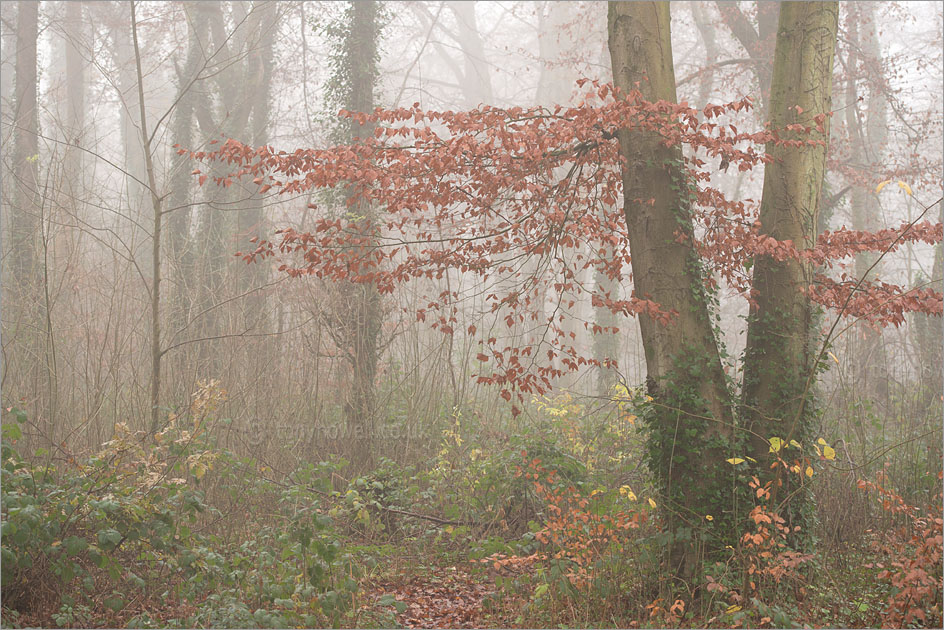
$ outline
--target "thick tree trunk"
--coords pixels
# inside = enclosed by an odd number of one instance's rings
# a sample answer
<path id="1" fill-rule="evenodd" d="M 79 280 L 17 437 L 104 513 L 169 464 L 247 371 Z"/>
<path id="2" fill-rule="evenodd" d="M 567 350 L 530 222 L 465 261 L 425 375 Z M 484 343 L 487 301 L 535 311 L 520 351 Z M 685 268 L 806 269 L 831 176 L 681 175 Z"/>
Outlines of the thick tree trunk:
<path id="1" fill-rule="evenodd" d="M 482 38 L 477 25 L 476 12 L 476 2 L 458 1 L 451 1 L 447 4 L 457 19 L 457 40 L 463 53 L 464 61 L 464 79 L 461 86 L 468 108 L 474 108 L 483 103 L 494 104 L 494 98 L 489 67 L 485 56 Z"/>
<path id="2" fill-rule="evenodd" d="M 648 445 L 649 465 L 663 486 L 663 513 L 675 538 L 669 557 L 674 573 L 686 580 L 693 577 L 700 561 L 699 550 L 717 545 L 717 540 L 697 541 L 697 524 L 709 509 L 733 507 L 724 497 L 730 492 L 730 468 L 724 461 L 732 432 L 732 410 L 709 310 L 709 298 L 702 280 L 700 262 L 691 242 L 693 227 L 685 187 L 680 148 L 664 146 L 658 134 L 627 128 L 619 131 L 620 150 L 626 161 L 623 173 L 624 206 L 632 258 L 635 296 L 655 301 L 663 310 L 677 313 L 667 326 L 643 314 L 639 320 L 647 367 L 647 387 L 653 400 L 646 420 L 650 430 Z M 615 85 L 627 94 L 638 85 L 644 99 L 676 102 L 668 2 L 616 2 L 609 4 L 608 33 Z M 725 520 L 723 514 L 712 514 L 713 518 Z"/>
<path id="3" fill-rule="evenodd" d="M 767 146 L 773 161 L 766 166 L 760 215 L 761 231 L 779 241 L 791 241 L 797 248 L 809 248 L 815 243 L 818 207 L 825 170 L 826 145 L 829 135 L 829 117 L 825 115 L 819 132 L 813 118 L 831 111 L 832 66 L 838 19 L 837 2 L 784 2 L 781 7 L 779 28 L 773 70 L 770 109 L 771 126 L 778 130 L 795 123 L 813 128 L 810 135 L 781 132 L 781 138 L 821 141 L 820 145 L 799 147 Z M 813 266 L 794 260 L 778 261 L 769 256 L 758 256 L 754 262 L 753 285 L 755 301 L 751 308 L 744 361 L 743 418 L 750 433 L 751 453 L 757 461 L 758 474 L 766 476 L 769 469 L 769 438 L 776 436 L 803 442 L 807 437 L 812 404 L 812 336 L 813 308 L 803 291 L 812 283 Z M 796 526 L 804 504 L 802 491 L 787 514 Z M 781 497 L 793 493 L 788 487 L 779 487 Z"/>
<path id="4" fill-rule="evenodd" d="M 185 326 L 193 297 L 194 249 L 190 234 L 192 213 L 191 209 L 193 177 L 191 173 L 192 163 L 188 155 L 173 155 L 169 180 L 169 194 L 166 207 L 167 253 L 170 264 L 169 275 L 173 284 L 173 292 L 169 318 L 171 334 Z M 186 3 L 184 7 L 189 31 L 187 57 L 183 68 L 178 68 L 178 84 L 176 104 L 171 126 L 172 143 L 186 149 L 194 149 L 194 93 L 199 72 L 206 61 L 206 48 L 208 44 L 208 18 L 205 3 Z"/>
<path id="5" fill-rule="evenodd" d="M 15 94 L 13 118 L 14 129 L 13 170 L 15 180 L 14 193 L 14 206 L 11 218 L 11 234 L 12 250 L 17 253 L 9 261 L 14 286 L 22 295 L 27 295 L 30 288 L 38 289 L 36 261 L 40 228 L 40 204 L 38 158 L 37 72 L 38 2 L 26 1 L 18 3 L 17 20 L 15 75 Z"/>
<path id="6" fill-rule="evenodd" d="M 350 392 L 344 406 L 348 436 L 351 441 L 352 457 L 359 468 L 366 470 L 374 467 L 374 434 L 376 419 L 375 381 L 379 357 L 379 341 L 382 319 L 381 296 L 374 285 L 343 281 L 337 285 L 337 293 L 332 297 L 336 302 L 330 310 L 333 334 L 342 344 L 352 371 Z M 342 44 L 342 54 L 347 57 L 348 75 L 335 78 L 346 85 L 344 107 L 350 111 L 371 112 L 374 108 L 374 92 L 377 75 L 377 47 L 379 36 L 379 4 L 373 0 L 351 2 L 351 30 Z M 347 213 L 348 220 L 355 219 L 364 229 L 363 235 L 368 236 L 377 211 L 364 202 L 357 202 Z M 347 141 L 356 141 L 370 136 L 373 132 L 373 124 L 362 125 L 350 118 L 345 134 Z"/>
<path id="7" fill-rule="evenodd" d="M 278 28 L 279 10 L 275 1 L 271 0 L 255 6 L 249 18 L 251 37 L 247 61 L 247 85 L 251 95 L 250 105 L 251 110 L 250 125 L 252 146 L 263 146 L 269 143 L 271 83 L 274 66 L 274 45 Z M 264 235 L 263 198 L 255 193 L 246 203 L 246 208 L 237 214 L 237 243 L 241 248 L 253 237 L 261 239 Z M 247 328 L 263 328 L 266 320 L 265 301 L 261 293 L 257 291 L 248 297 L 243 316 Z M 264 284 L 267 278 L 267 265 L 257 264 L 244 269 L 236 276 L 240 281 L 239 292 L 249 291 Z"/>
<path id="8" fill-rule="evenodd" d="M 18 2 L 17 10 L 15 76 L 13 114 L 12 182 L 7 183 L 6 189 L 13 191 L 9 227 L 11 255 L 5 257 L 4 264 L 9 266 L 10 291 L 4 293 L 4 316 L 9 336 L 19 342 L 15 365 L 5 365 L 8 371 L 12 366 L 22 389 L 19 394 L 31 403 L 35 400 L 38 404 L 29 406 L 29 412 L 40 419 L 53 405 L 39 405 L 43 393 L 47 394 L 47 400 L 51 401 L 54 384 L 54 369 L 50 361 L 48 341 L 49 320 L 47 310 L 48 298 L 45 294 L 41 250 L 44 204 L 39 175 L 38 115 L 37 106 L 38 81 L 37 72 L 38 2 Z M 53 436 L 52 418 L 47 417 L 49 435 Z"/>

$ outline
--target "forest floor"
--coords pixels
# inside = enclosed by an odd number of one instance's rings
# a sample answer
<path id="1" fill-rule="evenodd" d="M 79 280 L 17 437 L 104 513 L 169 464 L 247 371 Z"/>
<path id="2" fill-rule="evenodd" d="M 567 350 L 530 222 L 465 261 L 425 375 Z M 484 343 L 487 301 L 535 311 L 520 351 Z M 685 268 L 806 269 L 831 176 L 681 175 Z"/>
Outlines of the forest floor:
<path id="1" fill-rule="evenodd" d="M 691 627 L 942 627 L 942 501 L 939 489 L 944 473 L 931 469 L 922 477 L 925 490 L 904 500 L 883 474 L 849 484 L 824 464 L 812 481 L 821 484 L 811 554 L 790 550 L 778 514 L 760 500 L 744 521 L 745 533 L 712 560 L 690 585 L 671 578 L 665 567 L 666 534 L 650 482 L 627 473 L 632 456 L 618 449 L 619 435 L 561 433 L 568 451 L 543 436 L 526 443 L 492 444 L 460 436 L 458 424 L 443 430 L 443 444 L 432 465 L 419 469 L 384 460 L 373 470 L 347 476 L 343 461 L 324 461 L 278 475 L 269 462 L 239 457 L 186 436 L 156 440 L 123 432 L 94 457 L 55 469 L 40 459 L 25 459 L 16 452 L 17 425 L 5 424 L 2 446 L 2 627 L 379 627 L 386 628 L 601 627 L 656 628 Z M 705 517 L 701 527 L 708 532 L 716 519 Z"/>
<path id="2" fill-rule="evenodd" d="M 385 595 L 392 595 L 396 600 L 406 605 L 403 611 L 396 613 L 395 617 L 398 624 L 406 628 L 456 628 L 511 627 L 514 623 L 514 617 L 505 611 L 504 616 L 497 606 L 497 588 L 493 581 L 486 581 L 481 574 L 476 575 L 461 567 L 450 566 L 437 568 L 424 575 L 402 576 L 398 579 L 381 579 L 368 584 L 364 597 L 369 601 L 376 601 Z"/>

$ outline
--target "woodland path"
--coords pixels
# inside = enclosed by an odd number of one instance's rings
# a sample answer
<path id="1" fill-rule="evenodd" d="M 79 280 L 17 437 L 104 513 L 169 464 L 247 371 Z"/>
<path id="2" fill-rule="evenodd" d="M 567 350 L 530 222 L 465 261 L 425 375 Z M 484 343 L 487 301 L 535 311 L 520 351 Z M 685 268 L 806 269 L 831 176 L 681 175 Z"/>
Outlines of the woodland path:
<path id="1" fill-rule="evenodd" d="M 460 566 L 438 567 L 428 574 L 407 576 L 399 579 L 386 579 L 372 582 L 368 590 L 369 600 L 375 601 L 385 595 L 392 595 L 397 600 L 407 605 L 404 611 L 396 615 L 397 622 L 407 628 L 448 628 L 507 627 L 513 626 L 513 619 L 505 619 L 503 615 L 507 610 L 500 610 L 498 605 L 490 605 L 496 596 L 501 596 L 494 582 L 486 575 L 469 573 Z"/>

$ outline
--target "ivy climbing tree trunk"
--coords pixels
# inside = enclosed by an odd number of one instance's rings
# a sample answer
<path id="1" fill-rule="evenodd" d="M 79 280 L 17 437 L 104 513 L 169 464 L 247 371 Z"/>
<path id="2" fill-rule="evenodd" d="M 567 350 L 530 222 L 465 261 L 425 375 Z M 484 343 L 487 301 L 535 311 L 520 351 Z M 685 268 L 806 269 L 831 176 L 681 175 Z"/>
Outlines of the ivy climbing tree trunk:
<path id="1" fill-rule="evenodd" d="M 329 295 L 322 310 L 329 334 L 346 359 L 351 371 L 350 390 L 343 406 L 352 462 L 362 470 L 373 468 L 376 409 L 375 383 L 380 353 L 380 335 L 383 315 L 381 297 L 375 285 L 344 279 L 327 288 Z M 375 106 L 374 93 L 378 71 L 378 41 L 380 37 L 380 5 L 373 0 L 350 2 L 342 18 L 344 22 L 335 30 L 337 42 L 331 61 L 335 70 L 327 87 L 329 105 L 355 112 L 372 112 Z M 361 247 L 371 248 L 376 209 L 361 199 L 346 207 L 346 217 L 357 230 Z M 371 137 L 374 128 L 372 123 L 362 123 L 348 117 L 334 132 L 334 140 L 343 144 Z M 343 197 L 349 203 L 354 192 L 348 189 Z"/>
<path id="2" fill-rule="evenodd" d="M 632 269 L 636 296 L 657 302 L 664 311 L 676 313 L 667 325 L 641 313 L 639 321 L 646 360 L 648 393 L 653 398 L 646 421 L 650 432 L 648 442 L 649 465 L 662 486 L 663 514 L 674 537 L 669 554 L 672 572 L 689 582 L 700 563 L 700 550 L 712 548 L 718 541 L 696 541 L 693 526 L 704 518 L 707 506 L 731 509 L 724 497 L 730 487 L 730 471 L 724 461 L 732 434 L 733 414 L 717 344 L 699 259 L 692 244 L 693 227 L 680 147 L 666 147 L 656 132 L 625 128 L 619 131 L 620 151 L 625 160 L 623 178 L 624 210 L 632 258 Z M 676 102 L 668 2 L 614 2 L 609 4 L 608 31 L 614 83 L 625 95 L 638 88 L 644 100 Z"/>
<path id="3" fill-rule="evenodd" d="M 766 165 L 760 214 L 761 232 L 779 241 L 790 241 L 800 249 L 812 247 L 815 242 L 819 199 L 825 172 L 831 98 L 833 58 L 837 34 L 838 2 L 784 2 L 781 7 L 779 27 L 774 60 L 769 111 L 771 127 L 778 130 L 795 123 L 812 129 L 809 134 L 780 133 L 782 139 L 804 140 L 807 144 L 797 147 L 769 144 L 766 151 L 774 160 Z M 811 413 L 814 351 L 812 347 L 813 306 L 803 291 L 813 283 L 813 265 L 790 259 L 779 261 L 770 255 L 757 256 L 753 268 L 754 301 L 749 318 L 744 364 L 743 401 L 743 420 L 749 433 L 751 455 L 757 459 L 758 474 L 770 473 L 770 436 L 802 442 L 808 435 Z M 773 489 L 773 500 L 791 495 L 797 498 L 784 515 L 794 526 L 801 525 L 804 492 L 794 492 L 787 486 L 791 481 L 785 477 Z"/>

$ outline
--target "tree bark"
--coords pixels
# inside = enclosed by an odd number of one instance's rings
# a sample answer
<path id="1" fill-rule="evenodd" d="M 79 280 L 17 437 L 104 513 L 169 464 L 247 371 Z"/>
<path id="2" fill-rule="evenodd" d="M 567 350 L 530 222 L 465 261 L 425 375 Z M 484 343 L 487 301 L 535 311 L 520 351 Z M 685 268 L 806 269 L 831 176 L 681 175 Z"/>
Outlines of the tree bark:
<path id="1" fill-rule="evenodd" d="M 461 85 L 468 108 L 474 108 L 483 103 L 488 104 L 494 104 L 494 98 L 489 67 L 485 56 L 483 42 L 477 25 L 476 12 L 476 2 L 449 1 L 448 6 L 455 16 L 457 21 L 457 31 L 456 38 L 463 53 L 464 63 L 464 77 Z"/>
<path id="2" fill-rule="evenodd" d="M 251 111 L 249 123 L 253 146 L 263 146 L 269 143 L 271 83 L 274 66 L 274 47 L 280 16 L 276 1 L 272 0 L 255 5 L 249 19 L 252 42 L 249 48 L 247 60 L 247 86 L 252 96 L 249 103 Z M 247 201 L 246 206 L 237 216 L 237 243 L 242 248 L 250 238 L 262 238 L 264 234 L 263 198 L 254 193 Z M 266 316 L 264 296 L 258 291 L 248 297 L 244 317 L 247 329 L 264 327 Z M 243 269 L 237 276 L 240 280 L 239 292 L 249 291 L 264 284 L 267 278 L 267 265 L 255 264 Z"/>
<path id="3" fill-rule="evenodd" d="M 173 294 L 169 320 L 171 332 L 183 329 L 187 322 L 191 302 L 194 297 L 195 252 L 190 233 L 193 214 L 191 209 L 193 177 L 191 173 L 192 163 L 188 155 L 174 155 L 172 159 L 167 206 L 167 247 L 173 286 Z M 187 56 L 184 67 L 178 69 L 178 85 L 176 107 L 173 116 L 171 131 L 173 144 L 189 150 L 194 149 L 194 92 L 200 69 L 206 65 L 206 51 L 208 44 L 208 20 L 206 3 L 188 3 L 184 5 L 189 31 Z"/>
<path id="4" fill-rule="evenodd" d="M 753 64 L 753 73 L 758 82 L 758 97 L 755 101 L 755 109 L 763 121 L 767 118 L 770 95 L 772 67 L 772 55 L 778 21 L 780 1 L 760 0 L 755 3 L 757 14 L 757 29 L 735 2 L 717 0 L 716 4 L 723 21 L 748 54 Z"/>
<path id="5" fill-rule="evenodd" d="M 51 393 L 54 381 L 53 369 L 49 362 L 47 296 L 44 290 L 40 251 L 43 222 L 43 195 L 40 189 L 37 98 L 38 94 L 37 59 L 38 13 L 40 2 L 24 1 L 17 5 L 15 71 L 14 84 L 12 174 L 12 204 L 10 215 L 10 256 L 4 258 L 9 264 L 10 291 L 4 294 L 4 313 L 10 337 L 20 340 L 19 356 L 14 370 L 19 373 L 18 382 L 25 387 L 20 395 L 31 402 L 40 400 L 41 392 Z M 28 410 L 35 416 L 42 416 L 47 409 L 38 404 Z M 48 432 L 52 435 L 54 427 L 50 424 Z"/>
<path id="6" fill-rule="evenodd" d="M 13 211 L 11 215 L 11 234 L 12 250 L 17 254 L 11 257 L 10 264 L 13 284 L 22 295 L 23 305 L 29 301 L 27 297 L 30 288 L 38 287 L 36 276 L 37 239 L 40 229 L 40 206 L 38 158 L 37 72 L 38 2 L 23 1 L 18 4 L 17 19 L 16 50 L 13 125 L 14 123 L 13 169 L 15 181 Z"/>
<path id="7" fill-rule="evenodd" d="M 322 310 L 329 334 L 346 357 L 351 370 L 350 391 L 343 407 L 352 462 L 361 470 L 372 469 L 374 461 L 374 434 L 376 418 L 375 381 L 380 353 L 379 342 L 383 314 L 381 297 L 374 284 L 346 280 L 328 286 L 329 296 Z M 339 102 L 329 103 L 356 112 L 372 112 L 374 108 L 374 89 L 378 74 L 377 59 L 380 33 L 379 18 L 380 4 L 373 0 L 350 2 L 348 13 L 349 25 L 343 32 L 334 55 L 337 70 L 332 78 L 333 95 Z M 369 246 L 377 210 L 361 200 L 347 207 L 346 218 L 366 241 L 365 248 Z M 361 124 L 353 119 L 346 119 L 335 133 L 335 139 L 340 143 L 357 141 L 371 136 L 374 128 L 372 123 Z M 345 193 L 345 200 L 350 202 L 352 192 L 349 188 Z"/>
<path id="8" fill-rule="evenodd" d="M 819 132 L 813 118 L 830 113 L 833 58 L 838 18 L 837 2 L 783 2 L 773 68 L 770 108 L 771 126 L 777 130 L 796 123 L 813 128 L 810 134 L 781 133 L 781 138 L 821 142 L 817 146 L 789 147 L 768 144 L 767 151 L 774 160 L 766 165 L 759 221 L 762 233 L 780 241 L 790 241 L 801 250 L 814 245 L 829 131 L 829 117 L 825 115 Z M 767 255 L 755 257 L 753 271 L 753 302 L 749 319 L 744 363 L 743 418 L 750 433 L 750 450 L 760 475 L 769 479 L 770 460 L 768 439 L 775 436 L 802 442 L 807 439 L 812 407 L 813 360 L 812 343 L 813 306 L 803 291 L 812 284 L 812 265 L 794 260 L 778 261 Z M 784 516 L 796 526 L 804 506 L 803 493 L 794 494 L 799 498 Z M 790 487 L 773 486 L 774 501 L 779 491 L 783 497 L 791 493 Z M 789 484 L 786 474 L 779 481 Z"/>
<path id="9" fill-rule="evenodd" d="M 881 89 L 870 89 L 862 110 L 856 81 L 870 72 L 882 67 L 881 49 L 879 45 L 873 3 L 854 3 L 849 5 L 848 36 L 850 42 L 846 73 L 846 121 L 850 139 L 853 166 L 864 179 L 851 184 L 850 202 L 852 213 L 852 229 L 870 232 L 881 227 L 881 214 L 878 195 L 875 191 L 878 179 L 870 175 L 883 161 L 887 143 L 887 100 Z M 880 333 L 867 323 L 860 323 L 852 336 L 853 372 L 855 376 L 854 388 L 860 393 L 884 402 L 888 394 L 884 344 Z M 859 252 L 855 259 L 856 276 L 862 278 L 877 259 L 875 252 Z M 870 280 L 874 279 L 881 271 L 879 264 L 870 273 Z"/>
<path id="10" fill-rule="evenodd" d="M 623 174 L 624 209 L 631 251 L 635 296 L 656 301 L 664 311 L 677 313 L 666 326 L 646 315 L 638 316 L 647 365 L 647 385 L 652 401 L 647 412 L 649 465 L 662 486 L 662 512 L 674 537 L 669 556 L 672 571 L 686 581 L 696 575 L 702 544 L 695 539 L 694 525 L 704 517 L 705 509 L 731 506 L 725 501 L 730 471 L 725 469 L 724 455 L 732 434 L 733 414 L 710 315 L 708 295 L 703 282 L 700 261 L 692 245 L 693 228 L 680 149 L 666 147 L 657 133 L 626 128 L 619 131 L 620 152 L 625 159 Z M 638 86 L 644 100 L 676 102 L 668 2 L 614 2 L 609 5 L 608 25 L 609 43 L 615 85 L 626 94 Z M 709 549 L 719 541 L 704 541 Z"/>
<path id="11" fill-rule="evenodd" d="M 161 238 L 163 218 L 163 198 L 158 193 L 152 154 L 151 142 L 148 130 L 144 92 L 142 63 L 138 37 L 138 24 L 136 19 L 135 0 L 130 0 L 130 26 L 133 45 L 140 128 L 141 145 L 144 156 L 148 188 L 152 209 L 150 312 L 151 332 L 150 417 L 149 431 L 153 433 L 159 430 L 161 422 L 160 407 L 161 374 L 163 351 L 161 347 L 161 320 L 160 316 L 161 290 Z"/>

